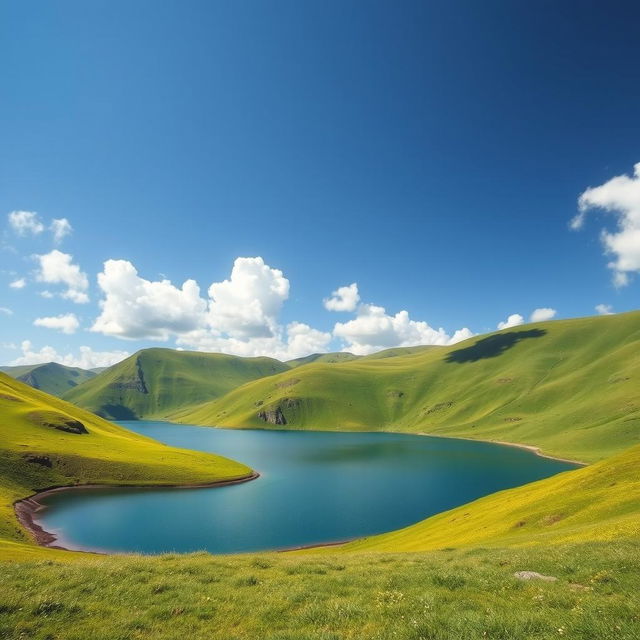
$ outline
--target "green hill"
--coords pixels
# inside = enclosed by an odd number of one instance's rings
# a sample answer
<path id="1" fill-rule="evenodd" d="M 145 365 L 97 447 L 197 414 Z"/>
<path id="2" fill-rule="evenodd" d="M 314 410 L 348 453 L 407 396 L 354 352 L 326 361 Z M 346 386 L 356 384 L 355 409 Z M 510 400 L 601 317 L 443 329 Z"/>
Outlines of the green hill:
<path id="1" fill-rule="evenodd" d="M 153 418 L 161 418 L 178 408 L 201 403 L 223 395 L 230 390 L 252 380 L 288 370 L 288 366 L 280 361 L 268 358 L 244 358 L 222 354 L 179 351 L 168 349 L 151 348 L 143 350 L 104 371 L 82 385 L 65 394 L 65 399 L 102 417 L 119 420 Z"/>
<path id="2" fill-rule="evenodd" d="M 173 448 L 131 432 L 59 399 L 40 392 L 0 372 L 0 547 L 5 551 L 23 546 L 30 539 L 15 519 L 12 506 L 15 501 L 46 487 L 90 483 L 124 485 L 182 484 L 203 483 L 247 477 L 252 471 L 246 466 L 219 456 Z"/>
<path id="3" fill-rule="evenodd" d="M 330 353 L 317 353 L 291 360 L 286 361 L 286 363 L 290 368 L 294 368 L 315 362 L 318 363 L 337 364 L 354 360 L 360 357 L 348 352 L 332 352 Z"/>
<path id="4" fill-rule="evenodd" d="M 223 397 L 192 409 L 177 411 L 170 419 L 194 424 L 236 427 L 267 427 L 307 429 L 393 430 L 522 443 L 538 447 L 551 454 L 587 461 L 596 461 L 640 442 L 640 311 L 625 314 L 539 323 L 476 337 L 452 346 L 433 348 L 409 355 L 383 359 L 358 359 L 338 366 L 314 363 L 268 378 L 250 382 Z"/>
<path id="5" fill-rule="evenodd" d="M 80 384 L 96 376 L 95 372 L 74 367 L 70 367 L 54 362 L 40 364 L 19 366 L 12 366 L 0 367 L 0 371 L 5 373 L 32 387 L 53 395 L 60 396 Z"/>

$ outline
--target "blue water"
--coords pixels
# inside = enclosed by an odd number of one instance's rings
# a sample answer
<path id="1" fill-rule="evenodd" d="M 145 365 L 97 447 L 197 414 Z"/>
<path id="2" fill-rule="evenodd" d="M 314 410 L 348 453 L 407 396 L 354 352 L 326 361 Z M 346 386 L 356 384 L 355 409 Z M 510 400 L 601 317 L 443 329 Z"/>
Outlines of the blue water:
<path id="1" fill-rule="evenodd" d="M 40 514 L 39 521 L 47 530 L 57 533 L 60 544 L 72 549 L 152 553 L 206 550 L 217 553 L 269 550 L 343 540 L 404 527 L 431 515 L 502 489 L 517 486 L 573 468 L 572 464 L 540 457 L 524 449 L 471 441 L 387 433 L 351 433 L 212 429 L 147 421 L 119 423 L 129 429 L 174 446 L 222 454 L 249 465 L 262 475 L 259 479 L 242 484 L 213 488 L 187 489 L 100 489 L 53 494 L 42 501 L 49 507 Z"/>

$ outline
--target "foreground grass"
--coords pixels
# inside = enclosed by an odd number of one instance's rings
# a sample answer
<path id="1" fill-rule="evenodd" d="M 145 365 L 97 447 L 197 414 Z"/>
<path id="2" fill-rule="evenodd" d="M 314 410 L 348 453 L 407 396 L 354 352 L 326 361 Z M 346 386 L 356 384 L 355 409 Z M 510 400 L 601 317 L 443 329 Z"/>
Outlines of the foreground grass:
<path id="1" fill-rule="evenodd" d="M 192 640 L 367 640 L 469 640 L 489 638 L 507 640 L 571 638 L 637 640 L 640 634 L 640 575 L 637 570 L 640 542 L 624 542 L 510 550 L 447 550 L 418 554 L 356 554 L 320 557 L 275 554 L 226 557 L 205 554 L 119 557 L 78 556 L 72 563 L 52 560 L 0 564 L 0 639 L 28 638 L 36 640 L 171 640 L 187 636 Z M 531 570 L 559 578 L 557 582 L 519 581 L 512 575 L 519 570 Z"/>

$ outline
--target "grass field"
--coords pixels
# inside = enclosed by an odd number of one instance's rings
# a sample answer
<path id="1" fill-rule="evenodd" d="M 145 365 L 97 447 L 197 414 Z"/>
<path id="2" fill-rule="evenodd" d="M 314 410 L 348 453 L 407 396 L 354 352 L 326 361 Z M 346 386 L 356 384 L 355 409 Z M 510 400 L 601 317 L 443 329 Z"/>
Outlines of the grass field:
<path id="1" fill-rule="evenodd" d="M 287 364 L 270 358 L 244 358 L 215 353 L 200 353 L 154 348 L 143 350 L 117 364 L 80 386 L 65 394 L 64 399 L 106 418 L 120 420 L 152 418 L 162 418 L 176 408 L 194 405 L 218 397 L 248 381 L 290 369 Z"/>
<path id="2" fill-rule="evenodd" d="M 35 562 L 0 563 L 3 580 L 0 595 L 0 639 L 32 638 L 36 640 L 174 640 L 185 636 L 193 640 L 553 640 L 564 638 L 584 640 L 637 640 L 640 627 L 640 575 L 637 570 L 640 544 L 621 541 L 609 544 L 597 543 L 546 548 L 445 550 L 415 554 L 356 553 L 318 557 L 271 554 L 227 557 L 204 554 L 150 557 L 103 557 L 75 554 L 76 561 L 63 563 L 54 559 Z M 524 569 L 558 578 L 557 582 L 519 581 L 513 574 Z"/>
<path id="3" fill-rule="evenodd" d="M 176 411 L 170 419 L 180 422 L 231 427 L 271 427 L 262 416 L 278 416 L 278 428 L 310 429 L 393 430 L 514 442 L 536 446 L 553 455 L 591 462 L 602 459 L 640 443 L 640 311 L 626 314 L 538 323 L 477 337 L 450 347 L 435 347 L 415 353 L 380 359 L 359 359 L 337 364 L 312 363 L 277 375 L 250 382 L 213 401 L 194 408 Z"/>

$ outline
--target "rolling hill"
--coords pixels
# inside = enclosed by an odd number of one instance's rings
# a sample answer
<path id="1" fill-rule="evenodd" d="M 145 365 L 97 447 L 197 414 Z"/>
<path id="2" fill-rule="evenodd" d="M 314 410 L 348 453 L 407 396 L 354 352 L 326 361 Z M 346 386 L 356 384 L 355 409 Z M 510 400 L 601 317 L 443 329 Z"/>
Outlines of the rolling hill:
<path id="1" fill-rule="evenodd" d="M 449 347 L 438 347 L 385 359 L 359 359 L 336 366 L 316 362 L 270 377 L 250 382 L 220 398 L 191 409 L 175 411 L 171 420 L 202 425 L 306 429 L 392 430 L 514 442 L 540 447 L 547 453 L 585 461 L 597 461 L 640 442 L 640 311 L 624 314 L 557 321 L 521 326 L 468 340 Z"/>
<path id="2" fill-rule="evenodd" d="M 96 372 L 74 367 L 70 367 L 54 362 L 40 364 L 19 366 L 8 366 L 0 367 L 0 371 L 32 387 L 53 395 L 60 396 L 73 388 L 94 377 Z"/>
<path id="3" fill-rule="evenodd" d="M 65 394 L 64 399 L 105 418 L 119 420 L 153 418 L 162 418 L 178 408 L 194 405 L 216 398 L 249 381 L 290 369 L 285 363 L 269 358 L 244 358 L 222 354 L 179 351 L 168 349 L 152 348 L 143 350 L 104 371 L 82 385 Z"/>
<path id="4" fill-rule="evenodd" d="M 29 537 L 15 519 L 12 506 L 15 501 L 46 487 L 93 483 L 114 485 L 195 484 L 247 477 L 252 471 L 244 465 L 219 456 L 173 448 L 131 432 L 59 399 L 34 389 L 0 372 L 0 548 L 27 542 Z"/>

